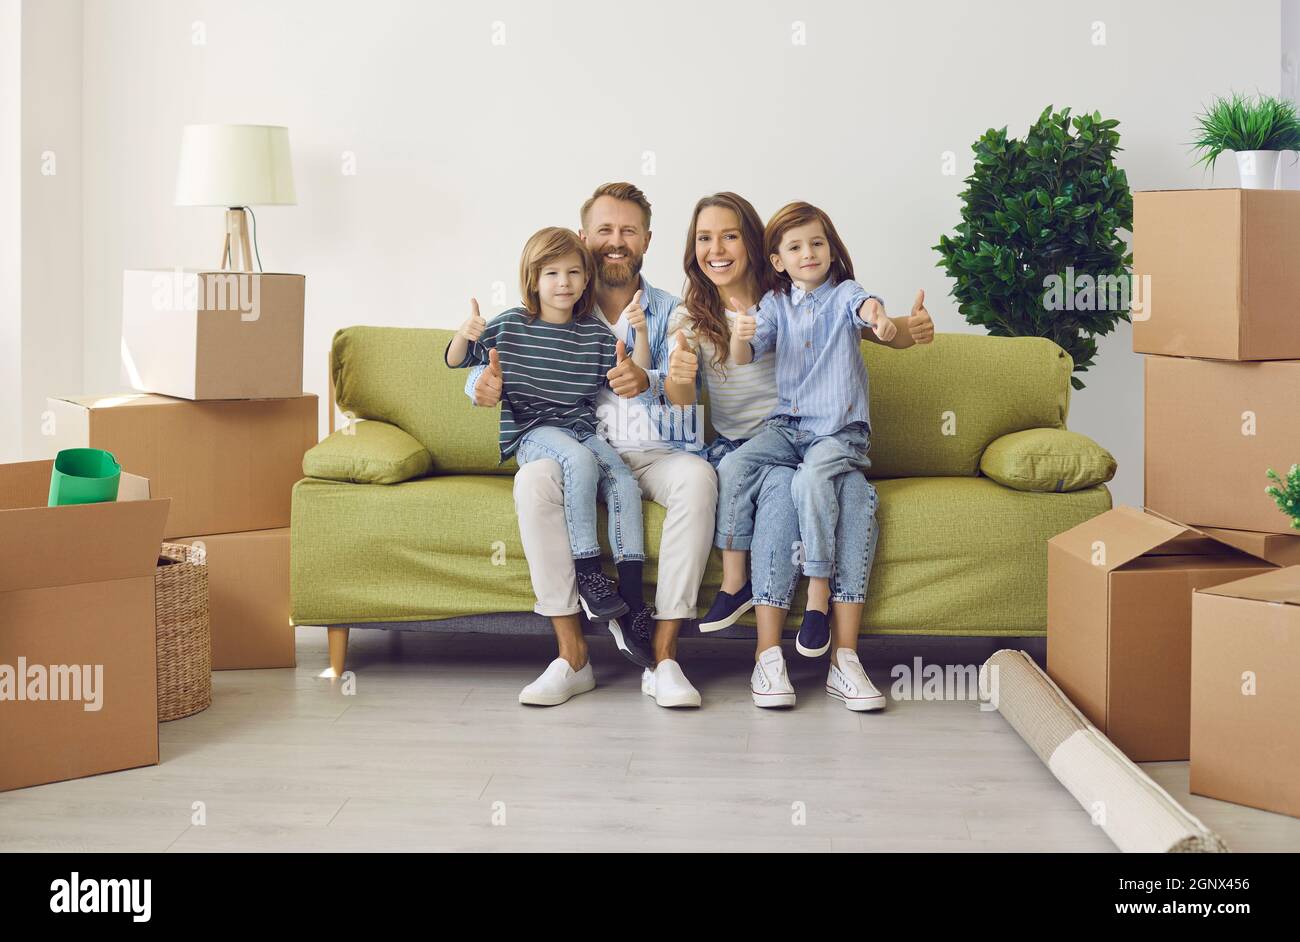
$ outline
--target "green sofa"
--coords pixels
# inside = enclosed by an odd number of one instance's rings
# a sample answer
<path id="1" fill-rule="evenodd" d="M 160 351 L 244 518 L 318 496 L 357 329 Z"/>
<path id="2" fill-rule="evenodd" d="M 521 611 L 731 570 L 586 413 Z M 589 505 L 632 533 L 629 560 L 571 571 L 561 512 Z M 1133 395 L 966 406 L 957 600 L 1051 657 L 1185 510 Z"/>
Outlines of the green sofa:
<path id="1" fill-rule="evenodd" d="M 1111 456 L 1083 436 L 1065 431 L 1072 361 L 1048 339 L 939 334 L 933 344 L 902 351 L 862 344 L 871 377 L 872 472 L 879 496 L 880 540 L 863 619 L 868 633 L 1022 637 L 1044 635 L 1046 615 L 1046 539 L 1110 508 Z M 354 420 L 308 451 L 292 500 L 291 597 L 294 624 L 330 627 L 331 661 L 341 671 L 349 627 L 429 629 L 460 624 L 468 617 L 496 613 L 495 631 L 538 621 L 512 500 L 513 461 L 499 467 L 496 442 L 497 409 L 473 408 L 463 392 L 466 371 L 446 369 L 441 360 L 450 330 L 352 326 L 335 334 L 329 363 L 335 401 Z M 664 510 L 646 502 L 647 583 L 653 586 Z M 700 605 L 706 607 L 720 581 L 720 559 L 715 552 L 701 586 Z"/>

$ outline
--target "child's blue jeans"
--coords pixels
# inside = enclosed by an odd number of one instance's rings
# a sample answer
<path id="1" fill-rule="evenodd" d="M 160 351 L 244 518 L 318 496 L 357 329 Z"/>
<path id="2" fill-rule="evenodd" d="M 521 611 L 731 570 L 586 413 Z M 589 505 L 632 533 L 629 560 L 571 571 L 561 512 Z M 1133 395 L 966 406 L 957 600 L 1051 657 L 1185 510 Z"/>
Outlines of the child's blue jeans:
<path id="1" fill-rule="evenodd" d="M 721 549 L 751 550 L 757 499 L 766 467 L 781 466 L 795 469 L 791 482 L 791 493 L 797 514 L 803 553 L 803 571 L 810 577 L 830 578 L 834 568 L 836 531 L 841 515 L 864 515 L 861 521 L 844 520 L 845 525 L 868 527 L 867 509 L 855 503 L 841 507 L 836 491 L 836 478 L 847 472 L 860 473 L 868 468 L 869 429 L 866 423 L 854 423 L 833 434 L 820 436 L 799 429 L 798 420 L 789 416 L 777 416 L 770 419 L 763 430 L 723 458 L 718 466 L 719 490 L 715 543 Z"/>
<path id="2" fill-rule="evenodd" d="M 596 434 L 583 435 L 564 428 L 543 426 L 531 429 L 522 436 L 516 454 L 517 463 L 522 466 L 531 461 L 548 458 L 557 462 L 562 469 L 565 513 L 572 554 L 575 559 L 600 556 L 597 532 L 597 498 L 603 498 L 607 508 L 609 541 L 615 562 L 641 561 L 645 559 L 641 491 L 633 473 L 611 445 Z"/>

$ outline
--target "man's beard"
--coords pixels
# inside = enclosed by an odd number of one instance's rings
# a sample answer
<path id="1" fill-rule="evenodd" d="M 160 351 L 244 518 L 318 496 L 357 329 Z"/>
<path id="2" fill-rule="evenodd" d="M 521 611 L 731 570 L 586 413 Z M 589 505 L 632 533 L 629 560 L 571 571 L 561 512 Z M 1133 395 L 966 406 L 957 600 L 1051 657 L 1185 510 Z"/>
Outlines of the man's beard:
<path id="1" fill-rule="evenodd" d="M 616 288 L 626 287 L 639 277 L 643 262 L 643 256 L 633 254 L 629 251 L 623 261 L 613 262 L 609 261 L 603 253 L 596 257 L 598 280 L 607 287 Z"/>

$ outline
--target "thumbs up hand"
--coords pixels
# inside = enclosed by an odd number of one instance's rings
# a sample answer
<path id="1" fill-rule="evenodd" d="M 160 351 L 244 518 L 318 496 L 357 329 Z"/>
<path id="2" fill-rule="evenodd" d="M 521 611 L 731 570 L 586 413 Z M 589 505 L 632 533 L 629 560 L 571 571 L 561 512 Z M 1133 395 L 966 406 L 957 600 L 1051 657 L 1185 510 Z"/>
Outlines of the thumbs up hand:
<path id="1" fill-rule="evenodd" d="M 623 311 L 621 316 L 627 319 L 630 325 L 636 329 L 639 336 L 644 336 L 645 326 L 645 312 L 640 303 L 642 292 L 638 290 L 627 307 Z"/>
<path id="2" fill-rule="evenodd" d="M 756 333 L 756 318 L 733 297 L 729 299 L 733 309 L 739 311 L 733 326 L 733 338 L 740 341 L 749 341 L 753 339 Z"/>
<path id="3" fill-rule="evenodd" d="M 892 340 L 897 332 L 897 326 L 886 315 L 883 305 L 876 298 L 868 298 L 863 304 L 860 310 L 860 317 L 868 323 L 877 337 L 883 342 L 887 343 Z"/>
<path id="4" fill-rule="evenodd" d="M 471 298 L 472 315 L 461 326 L 458 332 L 459 336 L 468 341 L 474 342 L 479 340 L 488 323 L 481 317 L 477 300 Z"/>
<path id="5" fill-rule="evenodd" d="M 649 388 L 649 379 L 644 370 L 628 357 L 625 343 L 620 339 L 616 345 L 616 366 L 607 371 L 607 380 L 610 387 L 617 395 L 623 398 L 635 397 Z"/>
<path id="6" fill-rule="evenodd" d="M 919 289 L 907 321 L 908 330 L 915 344 L 924 344 L 932 342 L 934 338 L 934 326 L 931 316 L 924 305 L 924 289 Z"/>
<path id="7" fill-rule="evenodd" d="M 679 330 L 675 336 L 675 344 L 669 357 L 668 380 L 676 384 L 694 386 L 698 370 L 698 358 L 689 348 L 684 334 Z"/>
<path id="8" fill-rule="evenodd" d="M 501 401 L 503 385 L 502 370 L 498 351 L 494 348 L 489 350 L 489 364 L 482 372 L 475 384 L 474 391 L 474 405 L 479 406 L 491 407 L 497 405 Z"/>

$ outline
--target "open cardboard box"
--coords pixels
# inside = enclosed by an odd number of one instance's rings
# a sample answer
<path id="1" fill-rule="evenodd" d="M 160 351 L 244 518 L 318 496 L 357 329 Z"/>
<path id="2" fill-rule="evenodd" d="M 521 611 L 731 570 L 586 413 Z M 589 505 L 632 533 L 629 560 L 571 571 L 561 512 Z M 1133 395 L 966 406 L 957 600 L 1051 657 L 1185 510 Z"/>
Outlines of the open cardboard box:
<path id="1" fill-rule="evenodd" d="M 1193 591 L 1276 569 L 1273 564 L 1230 547 L 1204 532 L 1122 505 L 1082 523 L 1048 541 L 1048 609 L 1047 672 L 1079 709 L 1133 761 L 1186 760 L 1189 756 L 1191 693 L 1191 612 Z"/>
<path id="2" fill-rule="evenodd" d="M 1284 190 L 1194 189 L 1134 193 L 1133 270 L 1139 285 L 1133 312 L 1133 342 L 1135 352 L 1232 360 L 1300 359 L 1300 270 L 1300 192 Z"/>
<path id="3" fill-rule="evenodd" d="M 51 452 L 70 447 L 96 447 L 112 452 L 123 466 L 150 479 L 154 495 L 173 498 L 165 538 L 289 527 L 292 487 L 302 476 L 302 455 L 317 442 L 318 401 L 315 395 L 265 400 L 231 400 L 196 402 L 161 395 L 127 394 L 118 396 L 54 398 L 47 400 L 55 432 L 47 440 Z"/>
<path id="4" fill-rule="evenodd" d="M 297 274 L 222 271 L 128 270 L 123 274 L 122 367 L 125 382 L 134 389 L 194 400 L 286 398 L 302 395 L 304 326 L 305 276 Z"/>
<path id="5" fill-rule="evenodd" d="M 0 463 L 0 791 L 158 763 L 155 607 L 155 570 L 170 500 L 150 499 L 148 480 L 123 472 L 117 502 L 46 507 L 52 461 Z"/>
<path id="6" fill-rule="evenodd" d="M 1193 604 L 1190 792 L 1300 817 L 1300 565 L 1196 591 Z"/>

